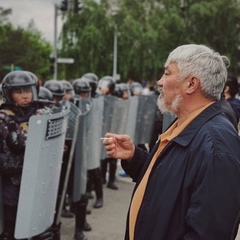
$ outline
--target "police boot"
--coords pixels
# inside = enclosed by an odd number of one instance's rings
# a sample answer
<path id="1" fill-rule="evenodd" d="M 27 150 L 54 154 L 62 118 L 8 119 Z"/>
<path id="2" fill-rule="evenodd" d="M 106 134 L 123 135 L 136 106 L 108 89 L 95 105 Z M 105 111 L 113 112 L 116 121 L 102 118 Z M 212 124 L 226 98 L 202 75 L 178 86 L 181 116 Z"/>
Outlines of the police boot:
<path id="1" fill-rule="evenodd" d="M 61 213 L 61 217 L 66 218 L 73 218 L 74 216 L 74 214 L 65 207 L 64 206 Z"/>
<path id="2" fill-rule="evenodd" d="M 88 240 L 84 234 L 82 230 L 76 230 L 74 235 L 74 239 L 77 240 Z"/>
<path id="3" fill-rule="evenodd" d="M 84 230 L 90 231 L 91 230 L 91 226 L 87 223 L 86 218 L 86 211 L 87 207 L 88 199 L 86 195 L 82 195 L 82 196 L 79 202 L 75 203 L 74 204 L 75 222 L 75 233 L 74 238 L 77 239 L 85 239 L 85 237 L 83 233 Z"/>
<path id="4" fill-rule="evenodd" d="M 107 185 L 107 187 L 114 190 L 118 190 L 118 187 L 115 185 L 114 180 L 115 182 L 115 177 L 117 166 L 117 159 L 115 159 L 111 158 L 109 161 L 110 166 L 109 169 L 109 181 Z"/>
<path id="5" fill-rule="evenodd" d="M 91 225 L 86 221 L 85 221 L 83 229 L 85 231 L 91 231 L 92 229 Z"/>
<path id="6" fill-rule="evenodd" d="M 3 232 L 0 236 L 0 240 L 10 240 L 14 239 L 13 236 L 9 236 L 11 235 L 7 232 Z"/>

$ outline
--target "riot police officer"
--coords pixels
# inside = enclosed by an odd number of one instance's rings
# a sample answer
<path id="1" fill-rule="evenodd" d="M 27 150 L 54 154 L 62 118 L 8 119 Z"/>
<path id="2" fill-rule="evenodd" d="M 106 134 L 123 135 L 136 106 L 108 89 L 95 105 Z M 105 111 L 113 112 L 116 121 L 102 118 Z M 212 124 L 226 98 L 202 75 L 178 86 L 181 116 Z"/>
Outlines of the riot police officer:
<path id="1" fill-rule="evenodd" d="M 130 86 L 130 91 L 132 96 L 138 96 L 142 94 L 143 87 L 142 86 L 139 82 L 132 82 Z"/>
<path id="2" fill-rule="evenodd" d="M 117 159 L 111 158 L 106 158 L 101 160 L 101 168 L 103 184 L 104 184 L 107 182 L 106 177 L 107 170 L 109 164 L 109 177 L 107 185 L 108 188 L 115 190 L 119 189 L 118 188 L 115 183 L 115 178 L 117 167 Z M 99 80 L 98 86 L 98 90 L 100 94 L 113 96 L 115 91 L 115 83 L 112 76 L 105 76 Z"/>
<path id="3" fill-rule="evenodd" d="M 53 100 L 53 96 L 51 91 L 45 87 L 41 86 L 39 88 L 38 98 L 38 102 L 44 103 L 43 104 L 44 106 L 48 106 L 47 107 L 52 105 L 53 104 L 54 104 Z"/>
<path id="4" fill-rule="evenodd" d="M 92 228 L 86 219 L 87 211 L 88 198 L 86 193 L 84 193 L 83 195 L 82 193 L 80 200 L 77 202 L 72 202 L 71 209 L 75 214 L 75 230 L 74 239 L 77 240 L 87 240 L 86 236 L 84 235 L 83 231 L 91 231 Z M 87 80 L 83 77 L 78 79 L 74 80 L 72 84 L 75 95 L 73 100 L 74 104 L 78 105 L 78 101 L 82 98 L 90 98 L 91 94 L 91 89 L 90 85 Z M 83 112 L 88 111 L 89 106 L 86 106 L 86 109 L 79 109 Z M 74 161 L 72 167 L 74 168 Z"/>
<path id="5" fill-rule="evenodd" d="M 88 79 L 91 89 L 91 97 L 97 97 L 98 94 L 96 90 L 97 90 L 98 80 L 98 76 L 94 73 L 85 73 L 82 77 L 86 78 L 87 79 Z"/>
<path id="6" fill-rule="evenodd" d="M 49 80 L 45 82 L 44 87 L 45 87 L 51 91 L 53 96 L 53 99 L 55 103 L 56 104 L 60 103 L 63 99 L 65 94 L 64 86 L 59 82 L 61 81 L 55 80 Z"/>
<path id="7" fill-rule="evenodd" d="M 71 101 L 74 97 L 75 94 L 74 91 L 72 84 L 69 81 L 65 80 L 61 80 L 60 82 L 63 86 L 65 93 L 63 98 L 67 101 Z"/>
<path id="8" fill-rule="evenodd" d="M 88 167 L 88 172 L 87 189 L 86 187 L 87 194 L 89 198 L 93 198 L 91 191 L 93 190 L 95 191 L 96 199 L 95 204 L 92 206 L 95 208 L 101 208 L 103 205 L 103 190 L 101 172 L 100 163 L 99 161 L 99 166 L 95 168 L 92 167 L 90 170 Z M 91 91 L 91 98 L 95 98 L 99 96 L 100 95 L 96 92 L 97 88 L 98 78 L 96 74 L 92 73 L 87 73 L 83 75 L 82 79 L 84 79 L 84 81 L 88 82 L 90 86 L 89 91 Z M 79 86 L 79 93 L 82 91 L 86 91 L 86 88 L 82 87 Z"/>
<path id="9" fill-rule="evenodd" d="M 3 239 L 14 239 L 14 235 L 18 202 L 20 187 L 25 148 L 25 142 L 27 137 L 28 127 L 28 122 L 31 116 L 35 115 L 40 106 L 36 103 L 37 99 L 37 92 L 36 81 L 31 77 L 29 73 L 20 71 L 16 71 L 10 73 L 5 76 L 2 82 L 3 103 L 0 107 L 0 168 L 2 179 L 3 206 L 4 214 L 4 231 L 0 238 Z"/>

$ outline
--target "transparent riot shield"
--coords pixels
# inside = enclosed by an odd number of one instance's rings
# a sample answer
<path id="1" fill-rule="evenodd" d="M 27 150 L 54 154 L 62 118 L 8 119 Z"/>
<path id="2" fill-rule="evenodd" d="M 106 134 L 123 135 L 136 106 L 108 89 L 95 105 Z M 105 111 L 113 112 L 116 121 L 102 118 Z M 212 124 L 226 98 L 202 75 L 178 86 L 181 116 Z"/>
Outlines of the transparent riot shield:
<path id="1" fill-rule="evenodd" d="M 118 97 L 110 96 L 104 96 L 104 102 L 103 117 L 102 134 L 103 137 L 107 132 L 110 132 L 113 115 L 115 102 L 117 98 Z M 106 151 L 104 146 L 102 144 L 102 150 L 101 159 L 105 159 L 107 156 Z"/>
<path id="2" fill-rule="evenodd" d="M 79 123 L 77 136 L 76 140 L 76 144 L 73 165 L 74 163 L 74 174 L 73 195 L 73 202 L 78 202 L 81 198 L 82 195 L 86 193 L 87 174 L 88 146 L 88 142 L 90 131 L 90 124 L 89 126 L 90 118 L 90 111 L 92 107 L 92 99 L 80 99 L 76 102 L 77 106 L 80 108 L 81 113 L 79 117 Z"/>
<path id="3" fill-rule="evenodd" d="M 52 225 L 54 217 L 57 194 L 61 168 L 63 152 L 69 112 L 68 108 L 63 108 L 61 112 L 43 115 L 31 116 L 29 123 L 29 128 L 26 146 L 22 176 L 16 222 L 15 231 L 15 239 L 29 238 L 42 233 Z"/>
<path id="4" fill-rule="evenodd" d="M 113 114 L 111 123 L 110 132 L 118 134 L 126 134 L 128 116 L 129 112 L 130 100 L 127 99 L 125 100 L 118 98 L 114 100 L 114 103 Z"/>
<path id="5" fill-rule="evenodd" d="M 154 125 L 155 117 L 156 117 L 157 105 L 157 95 L 153 94 L 155 95 L 142 95 L 138 96 L 139 98 L 138 110 L 137 117 L 136 127 L 134 141 L 135 144 L 145 144 L 150 142 L 151 137 Z"/>
<path id="6" fill-rule="evenodd" d="M 127 133 L 131 138 L 134 142 L 136 126 L 137 122 L 138 107 L 139 101 L 139 97 L 137 96 L 133 96 L 129 98 L 128 119 L 127 117 L 126 135 Z"/>
<path id="7" fill-rule="evenodd" d="M 2 234 L 4 229 L 3 226 L 4 222 L 3 217 L 3 204 L 2 189 L 2 184 L 1 175 L 0 178 L 0 234 Z"/>
<path id="8" fill-rule="evenodd" d="M 102 136 L 103 116 L 104 102 L 104 97 L 102 96 L 98 96 L 100 97 L 94 98 L 92 100 L 92 107 L 89 113 L 89 120 L 88 125 L 89 123 L 89 137 L 87 141 L 88 141 L 87 166 L 88 170 L 95 169 L 99 167 L 100 165 L 100 161 L 102 149 L 102 142 L 100 139 Z"/>

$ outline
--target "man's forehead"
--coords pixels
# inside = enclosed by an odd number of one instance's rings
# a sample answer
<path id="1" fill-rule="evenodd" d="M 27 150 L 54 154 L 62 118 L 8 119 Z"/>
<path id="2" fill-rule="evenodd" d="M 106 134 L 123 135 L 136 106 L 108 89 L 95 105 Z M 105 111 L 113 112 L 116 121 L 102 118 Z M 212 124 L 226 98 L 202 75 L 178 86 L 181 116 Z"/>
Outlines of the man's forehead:
<path id="1" fill-rule="evenodd" d="M 164 67 L 165 70 L 176 69 L 178 69 L 178 67 L 177 63 L 173 62 L 171 62 L 166 65 Z"/>

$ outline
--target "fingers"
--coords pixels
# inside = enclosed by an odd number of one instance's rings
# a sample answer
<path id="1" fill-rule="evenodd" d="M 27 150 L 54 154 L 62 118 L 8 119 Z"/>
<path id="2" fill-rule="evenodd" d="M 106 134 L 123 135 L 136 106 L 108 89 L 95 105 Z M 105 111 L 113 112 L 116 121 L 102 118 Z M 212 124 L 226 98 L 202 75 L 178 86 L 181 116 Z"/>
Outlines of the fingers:
<path id="1" fill-rule="evenodd" d="M 109 157 L 114 157 L 115 155 L 116 145 L 118 137 L 118 135 L 116 134 L 108 133 L 104 135 L 103 144 L 105 147 L 106 152 Z"/>

